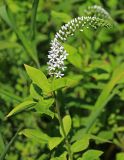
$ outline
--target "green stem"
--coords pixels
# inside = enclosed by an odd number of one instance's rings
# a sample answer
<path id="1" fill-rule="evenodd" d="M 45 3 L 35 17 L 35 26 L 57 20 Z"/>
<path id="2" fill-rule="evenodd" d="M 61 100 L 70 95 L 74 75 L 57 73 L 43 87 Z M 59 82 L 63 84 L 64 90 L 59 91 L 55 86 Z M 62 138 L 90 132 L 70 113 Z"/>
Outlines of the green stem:
<path id="1" fill-rule="evenodd" d="M 36 15 L 38 6 L 39 0 L 34 0 L 33 3 L 32 7 L 32 11 L 31 24 L 31 39 L 33 40 L 35 37 L 36 23 Z"/>
<path id="2" fill-rule="evenodd" d="M 62 130 L 64 137 L 67 149 L 70 160 L 73 160 L 73 155 L 71 151 L 71 146 L 69 142 L 68 138 L 65 131 L 63 123 L 60 112 L 60 108 L 59 103 L 56 96 L 55 92 L 54 91 L 54 95 L 56 103 L 56 110 L 58 115 L 58 119 L 60 124 L 60 126 Z"/>

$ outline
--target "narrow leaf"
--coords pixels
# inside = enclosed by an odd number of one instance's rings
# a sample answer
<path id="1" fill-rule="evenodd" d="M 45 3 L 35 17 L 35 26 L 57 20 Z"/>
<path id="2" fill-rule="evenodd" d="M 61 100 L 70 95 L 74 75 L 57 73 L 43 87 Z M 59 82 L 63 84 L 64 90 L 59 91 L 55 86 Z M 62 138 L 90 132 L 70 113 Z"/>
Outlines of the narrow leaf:
<path id="1" fill-rule="evenodd" d="M 27 109 L 37 104 L 36 103 L 36 102 L 28 100 L 26 101 L 25 101 L 16 106 L 7 116 L 8 117 L 9 117 L 15 114 Z"/>
<path id="2" fill-rule="evenodd" d="M 8 144 L 6 146 L 4 150 L 0 156 L 0 160 L 4 160 L 6 155 L 10 148 L 13 143 L 16 139 L 20 130 L 22 129 L 20 128 L 12 138 Z"/>

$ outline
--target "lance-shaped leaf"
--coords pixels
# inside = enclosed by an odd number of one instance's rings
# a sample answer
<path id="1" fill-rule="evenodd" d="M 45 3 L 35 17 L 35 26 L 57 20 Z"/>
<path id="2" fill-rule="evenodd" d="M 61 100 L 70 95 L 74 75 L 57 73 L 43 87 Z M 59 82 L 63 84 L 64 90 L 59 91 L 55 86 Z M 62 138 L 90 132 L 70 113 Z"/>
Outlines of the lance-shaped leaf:
<path id="1" fill-rule="evenodd" d="M 7 116 L 8 117 L 9 117 L 15 114 L 25 110 L 34 106 L 34 104 L 35 106 L 37 102 L 31 101 L 32 100 L 29 100 L 25 101 L 17 105 Z"/>
<path id="2" fill-rule="evenodd" d="M 49 93 L 51 91 L 50 84 L 48 81 L 48 80 L 44 73 L 40 70 L 30 66 L 26 65 L 25 66 L 26 70 L 29 76 L 33 82 L 34 83 L 42 89 L 44 93 Z"/>

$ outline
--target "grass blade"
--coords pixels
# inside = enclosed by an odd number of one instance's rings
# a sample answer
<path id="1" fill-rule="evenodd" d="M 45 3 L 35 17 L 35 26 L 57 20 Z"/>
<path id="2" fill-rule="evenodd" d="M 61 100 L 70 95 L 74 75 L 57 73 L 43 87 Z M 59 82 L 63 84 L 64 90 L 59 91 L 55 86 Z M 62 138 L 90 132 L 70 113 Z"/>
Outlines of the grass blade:
<path id="1" fill-rule="evenodd" d="M 6 155 L 14 141 L 15 141 L 17 137 L 19 132 L 20 132 L 21 128 L 19 129 L 18 130 L 14 136 L 12 138 L 8 144 L 5 148 L 5 149 L 1 155 L 0 158 L 0 160 L 4 160 Z"/>
<path id="2" fill-rule="evenodd" d="M 2 5 L 4 6 L 0 6 L 0 16 L 10 27 L 16 34 L 20 41 L 21 41 L 22 45 L 29 56 L 33 59 L 37 66 L 38 67 L 40 66 L 36 50 L 35 50 L 34 46 L 22 32 L 20 31 L 15 22 L 14 16 L 11 11 L 7 5 Z"/>
<path id="3" fill-rule="evenodd" d="M 36 23 L 36 15 L 39 2 L 39 0 L 34 0 L 33 3 L 32 7 L 32 11 L 31 24 L 31 39 L 32 41 L 35 37 Z"/>

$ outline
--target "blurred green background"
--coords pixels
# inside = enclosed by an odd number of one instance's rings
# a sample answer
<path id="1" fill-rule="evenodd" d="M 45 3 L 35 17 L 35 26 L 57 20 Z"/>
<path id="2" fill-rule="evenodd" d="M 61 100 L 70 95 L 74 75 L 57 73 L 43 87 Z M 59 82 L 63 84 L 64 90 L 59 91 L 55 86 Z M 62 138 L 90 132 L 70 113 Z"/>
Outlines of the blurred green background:
<path id="1" fill-rule="evenodd" d="M 54 34 L 58 31 L 61 25 L 67 22 L 72 18 L 83 15 L 86 8 L 96 4 L 101 6 L 107 10 L 116 23 L 115 27 L 108 30 L 104 29 L 100 29 L 96 31 L 87 28 L 84 32 L 77 32 L 73 38 L 69 38 L 67 44 L 66 44 L 71 52 L 66 63 L 67 67 L 68 67 L 65 74 L 80 79 L 80 83 L 68 88 L 63 91 L 65 93 L 62 97 L 63 108 L 62 112 L 64 113 L 70 111 L 73 122 L 73 135 L 81 126 L 85 125 L 85 117 L 92 108 L 101 90 L 110 78 L 112 73 L 119 64 L 124 63 L 124 0 L 43 0 L 39 0 L 39 2 L 36 19 L 36 26 L 35 37 L 32 32 L 32 8 L 33 0 L 5 0 L 12 14 L 9 20 L 7 16 L 4 2 L 1 0 L 0 3 L 0 152 L 2 152 L 4 148 L 3 141 L 6 145 L 11 139 L 20 126 L 27 128 L 40 128 L 45 132 L 53 136 L 57 134 L 57 122 L 52 120 L 49 116 L 42 116 L 39 114 L 31 111 L 18 114 L 7 119 L 5 118 L 15 105 L 22 101 L 29 95 L 29 87 L 30 81 L 24 69 L 24 63 L 41 69 L 47 76 L 47 56 L 50 45 L 50 41 L 54 38 Z M 93 133 L 100 134 L 100 136 L 117 142 L 114 144 L 98 144 L 91 143 L 92 148 L 100 149 L 105 152 L 101 159 L 108 160 L 124 160 L 124 153 L 120 153 L 124 151 L 124 105 L 124 84 L 120 83 L 116 94 L 112 100 L 108 104 L 102 115 L 98 121 L 97 126 L 94 126 Z M 6 160 L 48 160 L 54 151 L 50 152 L 46 146 L 37 143 L 30 139 L 27 139 L 23 136 L 18 136 L 17 138 L 11 147 L 6 157 Z"/>

